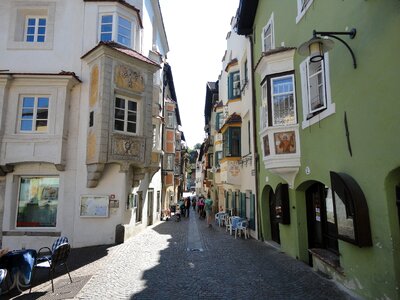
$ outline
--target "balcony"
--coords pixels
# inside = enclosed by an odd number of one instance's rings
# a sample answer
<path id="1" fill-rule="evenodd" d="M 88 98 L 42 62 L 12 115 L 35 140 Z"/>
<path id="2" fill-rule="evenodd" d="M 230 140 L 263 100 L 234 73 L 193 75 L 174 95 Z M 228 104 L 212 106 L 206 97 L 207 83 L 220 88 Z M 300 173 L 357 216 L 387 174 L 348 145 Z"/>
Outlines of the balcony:
<path id="1" fill-rule="evenodd" d="M 262 156 L 265 168 L 270 172 L 278 175 L 281 177 L 292 187 L 294 183 L 294 180 L 299 170 L 300 164 L 300 149 L 299 128 L 299 124 L 294 125 L 264 128 L 260 132 L 260 140 L 262 143 Z"/>

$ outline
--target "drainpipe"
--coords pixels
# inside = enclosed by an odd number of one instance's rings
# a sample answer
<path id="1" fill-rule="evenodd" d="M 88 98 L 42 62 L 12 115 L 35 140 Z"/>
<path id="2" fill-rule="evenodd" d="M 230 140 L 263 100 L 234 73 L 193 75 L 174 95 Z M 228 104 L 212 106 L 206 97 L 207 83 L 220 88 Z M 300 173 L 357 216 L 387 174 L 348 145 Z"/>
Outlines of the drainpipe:
<path id="1" fill-rule="evenodd" d="M 256 119 L 256 95 L 254 77 L 254 56 L 253 52 L 254 48 L 253 37 L 252 35 L 247 35 L 250 45 L 251 66 L 251 70 L 250 74 L 251 78 L 252 102 L 252 108 L 253 138 L 254 164 L 255 162 L 255 195 L 256 203 L 257 219 L 256 228 L 258 235 L 258 239 L 264 240 L 261 228 L 261 213 L 259 203 L 260 203 L 258 195 L 259 195 L 258 188 L 259 190 L 259 185 L 258 181 L 259 177 L 259 157 L 257 145 Z"/>

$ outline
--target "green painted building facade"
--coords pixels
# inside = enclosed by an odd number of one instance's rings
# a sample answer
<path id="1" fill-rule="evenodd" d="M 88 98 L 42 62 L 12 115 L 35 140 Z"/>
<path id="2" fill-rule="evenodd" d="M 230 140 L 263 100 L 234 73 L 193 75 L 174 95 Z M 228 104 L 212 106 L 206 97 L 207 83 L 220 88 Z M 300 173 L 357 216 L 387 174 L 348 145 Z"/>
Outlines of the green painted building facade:
<path id="1" fill-rule="evenodd" d="M 271 0 L 250 1 L 240 0 L 237 27 L 238 33 L 248 36 L 253 43 L 254 87 L 257 111 L 258 151 L 259 155 L 258 196 L 259 231 L 262 239 L 275 245 L 289 255 L 303 261 L 319 271 L 324 273 L 351 291 L 367 299 L 400 299 L 400 99 L 396 89 L 400 76 L 400 1 L 396 0 L 377 1 L 365 0 L 339 1 L 301 0 L 293 1 Z M 323 57 L 315 57 L 316 62 L 311 62 L 306 42 L 313 38 L 313 30 L 317 30 L 316 39 L 334 31 L 344 43 L 333 37 L 328 37 L 334 44 L 324 39 L 318 42 L 326 48 Z M 349 33 L 353 28 L 357 31 L 353 38 Z"/>

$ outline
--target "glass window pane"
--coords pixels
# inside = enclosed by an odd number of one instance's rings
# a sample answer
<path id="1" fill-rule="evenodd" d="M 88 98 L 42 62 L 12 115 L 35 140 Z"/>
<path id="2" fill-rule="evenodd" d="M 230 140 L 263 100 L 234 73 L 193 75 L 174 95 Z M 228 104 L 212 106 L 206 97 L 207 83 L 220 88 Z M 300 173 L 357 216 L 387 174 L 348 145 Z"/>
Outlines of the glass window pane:
<path id="1" fill-rule="evenodd" d="M 123 121 L 115 120 L 114 125 L 114 129 L 120 131 L 124 131 L 124 123 Z"/>
<path id="2" fill-rule="evenodd" d="M 136 133 L 136 123 L 128 123 L 127 126 L 127 131 L 132 133 Z"/>
<path id="3" fill-rule="evenodd" d="M 113 19 L 113 16 L 111 15 L 103 15 L 101 19 L 102 23 L 112 23 Z"/>
<path id="4" fill-rule="evenodd" d="M 128 104 L 128 109 L 132 111 L 137 111 L 137 103 L 133 101 L 129 101 Z"/>
<path id="5" fill-rule="evenodd" d="M 45 31 L 46 27 L 39 27 L 38 30 L 38 34 L 40 35 L 44 35 L 45 33 Z"/>
<path id="6" fill-rule="evenodd" d="M 29 35 L 33 35 L 35 32 L 35 27 L 28 27 L 27 30 L 27 34 Z"/>
<path id="7" fill-rule="evenodd" d="M 128 112 L 128 121 L 132 122 L 136 122 L 136 116 L 137 118 L 136 112 Z"/>
<path id="8" fill-rule="evenodd" d="M 45 40 L 45 36 L 38 36 L 37 38 L 37 42 L 44 42 Z"/>
<path id="9" fill-rule="evenodd" d="M 33 119 L 33 109 L 23 109 L 22 112 L 22 119 Z"/>
<path id="10" fill-rule="evenodd" d="M 19 130 L 24 131 L 32 131 L 32 120 L 22 120 L 21 123 L 21 129 Z"/>
<path id="11" fill-rule="evenodd" d="M 37 119 L 43 119 L 41 120 L 46 119 L 47 121 L 48 117 L 48 110 L 46 109 L 38 109 L 37 112 Z"/>
<path id="12" fill-rule="evenodd" d="M 131 26 L 131 22 L 127 19 L 120 17 L 119 16 L 118 21 L 119 26 L 124 26 L 122 27 L 130 28 Z"/>
<path id="13" fill-rule="evenodd" d="M 116 108 L 120 108 L 124 109 L 125 107 L 125 100 L 121 98 L 119 98 L 117 97 L 115 101 L 115 106 Z"/>
<path id="14" fill-rule="evenodd" d="M 42 18 L 40 18 L 39 21 L 39 26 L 46 26 L 46 19 Z"/>
<path id="15" fill-rule="evenodd" d="M 47 131 L 47 120 L 37 120 L 36 123 L 36 131 L 42 132 Z"/>
<path id="16" fill-rule="evenodd" d="M 122 27 L 119 27 L 118 34 L 122 36 L 127 38 L 127 40 L 130 36 L 130 30 L 126 28 Z"/>
<path id="17" fill-rule="evenodd" d="M 101 34 L 100 40 L 103 41 L 111 41 L 112 39 L 112 35 L 111 33 L 109 34 Z"/>
<path id="18" fill-rule="evenodd" d="M 25 108 L 29 107 L 33 108 L 34 106 L 34 97 L 24 97 L 23 100 L 23 107 Z"/>
<path id="19" fill-rule="evenodd" d="M 38 100 L 38 107 L 42 108 L 46 108 L 48 107 L 49 99 L 47 98 L 39 97 Z"/>
<path id="20" fill-rule="evenodd" d="M 28 21 L 28 26 L 35 26 L 36 22 L 36 19 L 34 18 L 29 18 Z"/>
<path id="21" fill-rule="evenodd" d="M 125 116 L 124 110 L 116 109 L 115 110 L 115 119 L 124 120 L 124 114 Z"/>
<path id="22" fill-rule="evenodd" d="M 104 33 L 112 32 L 112 24 L 105 24 L 101 25 L 101 32 Z"/>
<path id="23" fill-rule="evenodd" d="M 26 41 L 29 42 L 34 42 L 34 36 L 27 36 L 27 37 Z"/>

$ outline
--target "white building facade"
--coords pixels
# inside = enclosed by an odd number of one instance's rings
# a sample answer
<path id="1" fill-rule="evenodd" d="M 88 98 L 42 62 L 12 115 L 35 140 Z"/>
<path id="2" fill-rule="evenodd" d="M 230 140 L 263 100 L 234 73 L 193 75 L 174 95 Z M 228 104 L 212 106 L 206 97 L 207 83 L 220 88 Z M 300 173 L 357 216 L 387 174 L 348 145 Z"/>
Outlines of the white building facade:
<path id="1" fill-rule="evenodd" d="M 158 0 L 128 1 L 57 0 L 39 1 L 32 0 L 18 1 L 4 0 L 0 4 L 0 23 L 3 29 L 0 35 L 0 197 L 2 221 L 2 244 L 13 249 L 27 247 L 36 249 L 49 244 L 58 236 L 67 236 L 73 248 L 122 242 L 138 231 L 159 219 L 161 192 L 161 122 L 159 116 L 162 112 L 162 65 L 169 50 Z"/>

